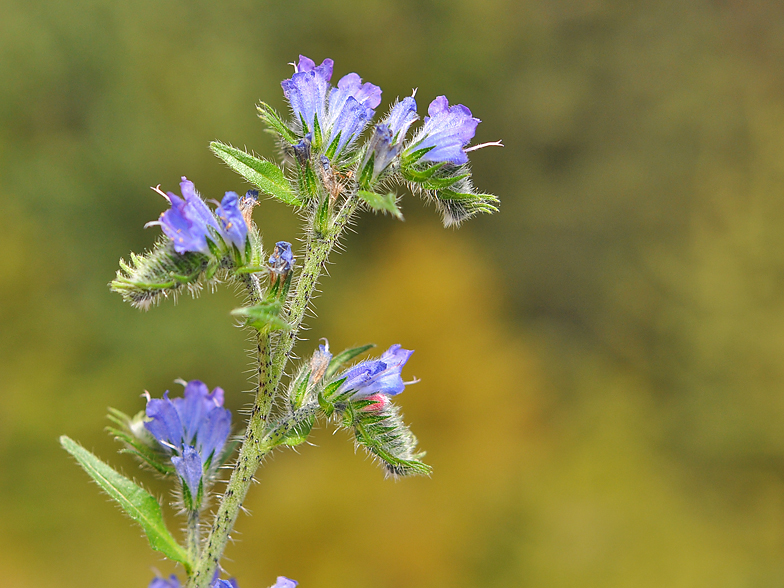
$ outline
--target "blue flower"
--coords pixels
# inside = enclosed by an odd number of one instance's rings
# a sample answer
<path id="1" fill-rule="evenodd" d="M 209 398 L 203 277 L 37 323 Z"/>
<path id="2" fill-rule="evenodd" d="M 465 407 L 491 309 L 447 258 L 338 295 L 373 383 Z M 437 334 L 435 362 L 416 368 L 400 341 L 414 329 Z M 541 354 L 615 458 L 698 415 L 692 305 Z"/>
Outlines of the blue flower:
<path id="1" fill-rule="evenodd" d="M 149 585 L 148 588 L 180 588 L 181 585 L 176 575 L 173 574 L 167 579 L 160 577 L 154 578 Z"/>
<path id="2" fill-rule="evenodd" d="M 298 582 L 283 576 L 278 576 L 275 584 L 270 588 L 296 588 Z"/>
<path id="3" fill-rule="evenodd" d="M 170 192 L 166 193 L 160 192 L 171 204 L 171 209 L 162 213 L 159 220 L 149 223 L 145 226 L 160 225 L 163 231 L 172 241 L 177 253 L 195 252 L 209 254 L 208 240 L 215 242 L 215 235 L 219 235 L 226 244 L 234 244 L 243 252 L 247 235 L 247 225 L 242 214 L 237 193 L 227 192 L 217 210 L 220 225 L 213 213 L 196 191 L 193 183 L 183 176 L 180 184 L 183 199 Z"/>
<path id="4" fill-rule="evenodd" d="M 240 208 L 240 200 L 238 195 L 232 191 L 228 191 L 225 195 L 220 204 L 216 210 L 216 214 L 221 224 L 221 233 L 227 243 L 234 244 L 241 253 L 245 250 L 246 241 L 248 229 Z"/>
<path id="5" fill-rule="evenodd" d="M 316 119 L 323 132 L 323 126 L 326 120 L 325 112 L 327 95 L 330 88 L 330 81 L 332 76 L 333 60 L 325 59 L 320 66 L 316 66 L 314 61 L 304 56 L 300 55 L 298 64 L 295 65 L 295 73 L 291 78 L 281 83 L 285 95 L 291 106 L 297 121 L 302 127 L 302 132 L 314 131 Z"/>
<path id="6" fill-rule="evenodd" d="M 167 579 L 158 576 L 152 580 L 148 588 L 181 588 L 181 584 L 176 576 L 173 574 Z M 235 579 L 225 580 L 218 579 L 216 578 L 211 585 L 210 588 L 239 588 Z M 297 586 L 295 582 L 293 586 Z"/>
<path id="7" fill-rule="evenodd" d="M 184 198 L 180 198 L 171 192 L 163 194 L 171 204 L 172 208 L 161 214 L 159 221 L 153 221 L 145 226 L 159 224 L 166 235 L 172 240 L 175 250 L 179 253 L 192 252 L 209 253 L 207 239 L 211 237 L 210 228 L 219 233 L 219 227 L 211 211 L 197 193 L 193 183 L 183 176 L 180 186 Z"/>
<path id="8" fill-rule="evenodd" d="M 281 241 L 276 243 L 274 250 L 269 259 L 270 271 L 275 274 L 285 277 L 291 270 L 294 260 L 290 242 Z"/>
<path id="9" fill-rule="evenodd" d="M 168 399 L 168 390 L 162 399 L 151 399 L 147 402 L 145 427 L 168 453 L 172 454 L 172 463 L 194 499 L 197 497 L 204 470 L 212 466 L 213 460 L 219 456 L 225 446 L 231 427 L 231 412 L 223 407 L 224 394 L 222 388 L 215 388 L 211 394 L 205 383 L 195 380 L 187 383 L 182 398 Z"/>
<path id="10" fill-rule="evenodd" d="M 406 350 L 397 344 L 391 346 L 379 359 L 363 361 L 343 372 L 337 379 L 345 378 L 344 383 L 340 386 L 338 393 L 352 391 L 351 400 L 366 398 L 378 394 L 384 394 L 390 396 L 396 395 L 404 391 L 406 383 L 402 381 L 401 370 L 414 350 Z"/>
<path id="11" fill-rule="evenodd" d="M 381 88 L 368 82 L 363 84 L 359 74 L 351 73 L 343 77 L 338 83 L 338 87 L 333 89 L 329 96 L 328 128 L 329 132 L 328 146 L 337 140 L 335 155 L 340 154 L 344 147 L 351 144 L 364 129 L 373 116 L 375 109 L 381 102 Z"/>
<path id="12" fill-rule="evenodd" d="M 450 107 L 447 98 L 443 96 L 439 96 L 429 104 L 428 112 L 429 116 L 425 117 L 423 126 L 406 149 L 407 154 L 424 149 L 431 148 L 428 152 L 421 156 L 421 161 L 446 162 L 458 165 L 467 163 L 468 159 L 464 147 L 474 136 L 479 119 L 472 117 L 471 111 L 467 107 L 458 104 Z"/>
<path id="13" fill-rule="evenodd" d="M 409 128 L 419 117 L 416 111 L 417 107 L 415 99 L 411 96 L 405 98 L 394 105 L 385 121 L 393 135 L 393 140 L 397 143 L 402 142 Z"/>

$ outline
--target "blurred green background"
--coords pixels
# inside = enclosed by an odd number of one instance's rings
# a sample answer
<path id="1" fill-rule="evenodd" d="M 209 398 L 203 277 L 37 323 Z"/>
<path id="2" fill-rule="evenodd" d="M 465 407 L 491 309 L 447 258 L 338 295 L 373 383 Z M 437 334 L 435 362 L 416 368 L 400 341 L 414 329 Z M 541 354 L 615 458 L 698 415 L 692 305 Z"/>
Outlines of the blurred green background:
<path id="1" fill-rule="evenodd" d="M 158 229 L 142 229 L 165 205 L 147 186 L 170 188 L 186 173 L 208 198 L 248 188 L 209 153 L 207 143 L 216 138 L 274 157 L 276 148 L 254 114 L 259 98 L 285 111 L 280 85 L 298 54 L 335 59 L 335 79 L 353 70 L 384 89 L 382 109 L 417 86 L 420 114 L 438 93 L 467 106 L 481 119 L 476 142 L 503 139 L 507 147 L 473 153 L 475 184 L 501 197 L 501 214 L 468 222 L 460 231 L 443 230 L 435 212 L 409 195 L 402 201 L 406 222 L 365 214 L 325 280 L 309 336 L 328 336 L 335 349 L 368 341 L 416 348 L 404 375 L 422 378 L 399 399 L 435 470 L 432 479 L 388 480 L 342 435 L 321 427 L 310 446 L 273 455 L 254 486 L 224 567 L 246 588 L 266 588 L 279 573 L 298 579 L 304 588 L 617 587 L 761 587 L 784 586 L 784 3 L 770 1 L 486 0 L 223 2 L 165 0 L 0 0 L 0 544 L 0 584 L 13 588 L 140 587 L 173 568 L 149 550 L 144 539 L 58 447 L 58 434 L 71 435 L 169 500 L 167 488 L 124 456 L 103 432 L 107 405 L 131 412 L 143 407 L 142 390 L 159 396 L 179 376 L 225 387 L 233 411 L 249 402 L 245 334 L 233 326 L 227 311 L 238 304 L 230 287 L 140 314 L 106 289 L 120 257 L 152 244 Z M 255 210 L 266 242 L 300 237 L 293 214 L 272 201 Z"/>

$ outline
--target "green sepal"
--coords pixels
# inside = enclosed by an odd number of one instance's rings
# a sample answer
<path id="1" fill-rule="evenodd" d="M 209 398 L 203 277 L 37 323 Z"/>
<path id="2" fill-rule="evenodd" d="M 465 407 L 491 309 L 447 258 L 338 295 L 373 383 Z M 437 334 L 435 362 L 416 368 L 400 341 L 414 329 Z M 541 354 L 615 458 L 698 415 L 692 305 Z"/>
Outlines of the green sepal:
<path id="1" fill-rule="evenodd" d="M 371 153 L 369 157 L 367 162 L 361 170 L 359 175 L 358 182 L 359 186 L 369 189 L 373 174 L 374 167 L 375 153 Z"/>
<path id="2" fill-rule="evenodd" d="M 140 442 L 132 436 L 124 431 L 111 427 L 106 427 L 106 431 L 113 435 L 115 439 L 129 446 L 119 451 L 119 453 L 127 453 L 137 457 L 163 475 L 168 475 L 174 472 L 174 468 L 163 462 L 155 451 Z"/>
<path id="3" fill-rule="evenodd" d="M 317 400 L 320 407 L 324 413 L 327 418 L 331 417 L 335 410 L 334 406 L 325 396 L 323 391 L 318 394 Z"/>
<path id="4" fill-rule="evenodd" d="M 281 301 L 277 300 L 266 300 L 256 305 L 238 308 L 231 311 L 231 315 L 247 319 L 245 323 L 261 332 L 267 332 L 277 330 L 291 330 L 291 325 L 279 316 L 282 310 L 283 305 Z"/>
<path id="5" fill-rule="evenodd" d="M 292 410 L 296 410 L 302 406 L 308 390 L 310 377 L 312 372 L 306 365 L 303 365 L 289 387 L 289 400 Z"/>
<path id="6" fill-rule="evenodd" d="M 273 163 L 254 156 L 244 151 L 214 140 L 210 145 L 210 149 L 233 170 L 265 193 L 287 204 L 294 206 L 302 206 L 303 204 L 297 197 L 283 171 Z"/>
<path id="7" fill-rule="evenodd" d="M 292 132 L 272 107 L 261 101 L 257 106 L 257 110 L 261 119 L 272 129 L 278 133 L 281 137 L 283 139 L 291 144 L 295 144 L 299 141 L 299 137 Z"/>
<path id="8" fill-rule="evenodd" d="M 469 177 L 471 173 L 465 173 L 460 175 L 440 177 L 433 177 L 420 183 L 420 187 L 427 190 L 441 190 L 454 185 L 459 181 Z"/>
<path id="9" fill-rule="evenodd" d="M 498 198 L 490 194 L 475 194 L 471 192 L 459 192 L 448 189 L 436 191 L 436 206 L 442 212 L 445 226 L 458 224 L 477 214 L 491 214 L 498 211 Z"/>
<path id="10" fill-rule="evenodd" d="M 334 157 L 338 146 L 340 142 L 340 138 L 343 131 L 339 131 L 337 135 L 330 144 L 326 150 L 325 155 L 328 159 L 332 160 Z"/>
<path id="11" fill-rule="evenodd" d="M 406 180 L 418 183 L 421 183 L 427 181 L 433 177 L 435 173 L 445 165 L 445 162 L 441 162 L 420 170 L 405 165 L 401 165 L 401 173 Z"/>
<path id="12" fill-rule="evenodd" d="M 311 431 L 315 421 L 315 416 L 310 417 L 305 419 L 291 429 L 282 440 L 280 444 L 291 446 L 296 446 L 306 442 Z"/>
<path id="13" fill-rule="evenodd" d="M 182 478 L 181 480 L 181 485 L 183 502 L 186 510 L 197 512 L 201 509 L 204 493 L 204 477 L 203 475 L 199 483 L 199 487 L 195 499 L 192 495 L 188 486 Z"/>
<path id="14" fill-rule="evenodd" d="M 210 266 L 211 258 L 205 254 L 190 252 L 180 254 L 175 251 L 172 241 L 166 237 L 161 237 L 151 249 L 143 254 L 130 253 L 130 262 L 120 261 L 116 277 L 110 284 L 110 289 L 114 292 L 119 293 L 125 301 L 137 308 L 145 310 L 171 294 L 176 294 L 185 286 L 193 295 L 200 290 L 202 273 Z"/>
<path id="15" fill-rule="evenodd" d="M 362 346 L 347 349 L 334 356 L 331 360 L 325 374 L 325 379 L 329 379 L 346 363 L 358 356 L 375 347 L 375 344 L 367 344 Z"/>
<path id="16" fill-rule="evenodd" d="M 402 163 L 402 167 L 407 167 L 415 163 L 420 159 L 427 153 L 435 148 L 436 145 L 425 148 L 416 150 L 416 151 L 404 153 L 401 159 Z"/>
<path id="17" fill-rule="evenodd" d="M 299 169 L 298 182 L 300 193 L 305 195 L 305 197 L 309 200 L 315 199 L 319 193 L 318 185 L 319 183 L 314 171 L 309 161 L 304 165 L 304 167 L 298 164 Z"/>
<path id="18" fill-rule="evenodd" d="M 417 475 L 430 475 L 431 467 L 420 460 L 426 454 L 416 450 L 417 440 L 403 421 L 398 408 L 388 398 L 379 409 L 369 408 L 379 402 L 365 399 L 348 402 L 342 415 L 342 424 L 353 431 L 357 444 L 362 446 L 381 463 L 388 475 L 396 476 Z"/>
<path id="19" fill-rule="evenodd" d="M 396 203 L 396 194 L 390 193 L 383 195 L 373 192 L 363 190 L 359 190 L 357 194 L 369 207 L 375 211 L 388 212 L 402 220 L 403 216 Z"/>
<path id="20" fill-rule="evenodd" d="M 330 221 L 331 204 L 329 196 L 325 195 L 317 208 L 313 224 L 316 231 L 322 235 L 326 235 L 329 229 Z"/>
<path id="21" fill-rule="evenodd" d="M 316 150 L 321 147 L 322 139 L 322 131 L 317 116 L 315 116 L 313 123 L 313 140 L 312 144 Z"/>
<path id="22" fill-rule="evenodd" d="M 102 489 L 121 506 L 124 511 L 143 528 L 152 548 L 172 560 L 184 564 L 186 571 L 190 572 L 192 565 L 185 550 L 175 539 L 168 530 L 164 521 L 160 504 L 151 494 L 131 480 L 125 477 L 67 436 L 60 436 L 60 442 L 64 449 L 74 457 L 79 464 Z"/>

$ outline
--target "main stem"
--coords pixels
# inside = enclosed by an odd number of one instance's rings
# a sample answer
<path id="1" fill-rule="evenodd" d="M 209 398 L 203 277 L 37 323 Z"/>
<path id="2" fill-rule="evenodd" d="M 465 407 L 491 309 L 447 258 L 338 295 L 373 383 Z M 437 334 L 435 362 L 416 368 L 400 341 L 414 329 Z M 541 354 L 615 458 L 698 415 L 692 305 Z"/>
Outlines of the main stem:
<path id="1" fill-rule="evenodd" d="M 280 441 L 279 434 L 264 436 L 275 395 L 301 326 L 304 315 L 331 252 L 358 205 L 358 198 L 353 194 L 343 205 L 326 234 L 317 236 L 311 227 L 302 271 L 297 282 L 297 287 L 289 307 L 289 322 L 292 328 L 281 336 L 273 353 L 269 334 L 260 333 L 258 339 L 258 386 L 254 403 L 238 458 L 217 512 L 204 548 L 187 583 L 186 588 L 208 588 L 216 571 L 251 483 L 264 455 Z M 246 282 L 252 301 L 259 294 L 252 282 Z"/>

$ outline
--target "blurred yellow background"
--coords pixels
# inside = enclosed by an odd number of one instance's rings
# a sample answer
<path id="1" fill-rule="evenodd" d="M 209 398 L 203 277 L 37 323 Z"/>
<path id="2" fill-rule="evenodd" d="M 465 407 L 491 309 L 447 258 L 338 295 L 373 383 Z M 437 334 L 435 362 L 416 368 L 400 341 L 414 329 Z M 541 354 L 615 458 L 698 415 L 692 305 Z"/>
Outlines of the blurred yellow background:
<path id="1" fill-rule="evenodd" d="M 353 70 L 385 90 L 381 110 L 416 86 L 420 115 L 437 94 L 469 106 L 482 121 L 475 142 L 503 139 L 507 146 L 472 153 L 475 183 L 501 198 L 501 213 L 444 231 L 433 209 L 407 194 L 402 201 L 406 222 L 364 214 L 325 280 L 301 355 L 327 336 L 335 350 L 368 341 L 417 349 L 403 375 L 422 379 L 398 398 L 435 471 L 431 479 L 388 480 L 343 434 L 321 426 L 308 447 L 277 452 L 261 472 L 224 565 L 244 588 L 266 588 L 279 573 L 298 579 L 302 588 L 621 587 L 762 587 L 784 584 L 784 4 L 775 1 L 445 0 L 287 2 L 175 0 L 0 0 L 0 585 L 11 588 L 146 587 L 155 572 L 173 570 L 58 446 L 57 437 L 65 432 L 169 501 L 168 487 L 134 464 L 103 431 L 107 405 L 135 413 L 145 388 L 157 397 L 180 377 L 222 386 L 234 412 L 248 404 L 246 337 L 227 314 L 238 302 L 231 287 L 139 313 L 107 291 L 120 257 L 151 245 L 159 230 L 141 228 L 165 207 L 148 185 L 172 189 L 185 173 L 209 199 L 248 187 L 208 152 L 208 141 L 218 139 L 274 157 L 276 148 L 253 111 L 259 98 L 285 112 L 281 87 L 298 55 L 335 59 L 335 79 Z M 300 238 L 295 217 L 283 206 L 266 200 L 254 213 L 266 243 Z"/>

